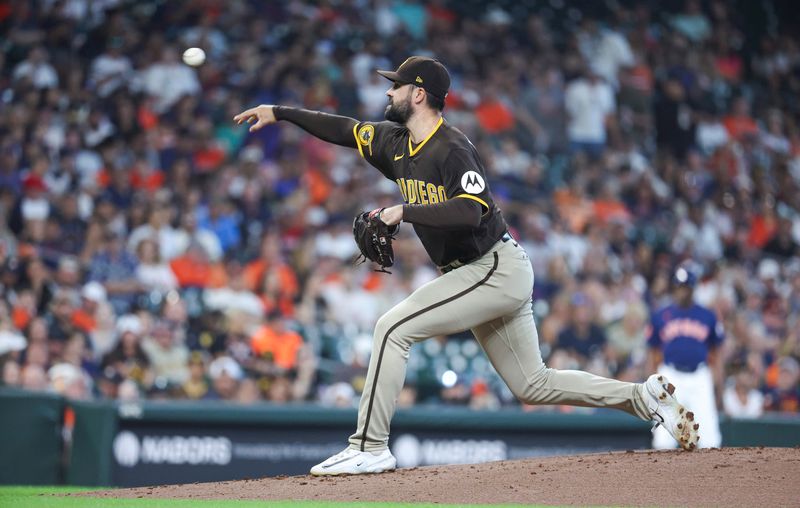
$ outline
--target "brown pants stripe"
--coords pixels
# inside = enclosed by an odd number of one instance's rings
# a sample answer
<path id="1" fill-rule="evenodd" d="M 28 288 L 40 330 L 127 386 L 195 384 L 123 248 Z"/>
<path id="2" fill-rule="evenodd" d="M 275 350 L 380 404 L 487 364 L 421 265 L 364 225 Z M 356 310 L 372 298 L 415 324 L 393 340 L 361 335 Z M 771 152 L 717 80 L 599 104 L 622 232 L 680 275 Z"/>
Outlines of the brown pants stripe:
<path id="1" fill-rule="evenodd" d="M 470 287 L 454 295 L 422 309 L 398 321 L 388 329 L 383 338 L 372 386 L 370 398 L 365 419 L 365 423 L 360 446 L 361 451 L 365 451 L 365 445 L 376 391 L 377 383 L 381 367 L 386 344 L 390 335 L 396 328 L 409 321 L 423 314 L 459 298 L 467 294 L 476 289 L 488 281 L 497 268 L 499 260 L 498 254 L 494 252 L 494 264 L 485 277 Z"/>
<path id="2" fill-rule="evenodd" d="M 384 314 L 376 323 L 367 378 L 359 405 L 358 426 L 348 440 L 352 449 L 368 452 L 380 452 L 388 446 L 391 420 L 405 380 L 407 362 L 412 346 L 431 337 L 446 335 L 467 329 L 471 330 L 493 366 L 515 396 L 526 404 L 563 404 L 579 406 L 616 408 L 646 420 L 650 419 L 648 407 L 643 397 L 642 385 L 603 378 L 586 372 L 548 369 L 542 360 L 531 304 L 531 291 L 534 281 L 531 263 L 523 249 L 515 242 L 498 242 L 491 251 L 477 260 L 428 282 Z"/>

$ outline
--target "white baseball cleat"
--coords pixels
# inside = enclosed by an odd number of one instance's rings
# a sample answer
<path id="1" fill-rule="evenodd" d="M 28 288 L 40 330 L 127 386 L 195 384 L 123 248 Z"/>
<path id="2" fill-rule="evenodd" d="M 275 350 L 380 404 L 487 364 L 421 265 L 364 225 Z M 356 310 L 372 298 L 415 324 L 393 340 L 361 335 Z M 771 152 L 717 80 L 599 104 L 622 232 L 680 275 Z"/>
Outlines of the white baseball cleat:
<path id="1" fill-rule="evenodd" d="M 341 452 L 312 467 L 310 473 L 316 476 L 351 474 L 358 474 L 379 473 L 396 469 L 396 459 L 388 449 L 376 454 L 369 452 L 362 452 L 348 447 Z"/>
<path id="2" fill-rule="evenodd" d="M 693 413 L 680 404 L 674 394 L 675 388 L 664 375 L 654 374 L 649 377 L 644 385 L 645 398 L 654 424 L 654 429 L 659 425 L 663 426 L 684 450 L 692 451 L 697 448 L 699 437 L 698 433 L 699 425 L 695 420 Z"/>

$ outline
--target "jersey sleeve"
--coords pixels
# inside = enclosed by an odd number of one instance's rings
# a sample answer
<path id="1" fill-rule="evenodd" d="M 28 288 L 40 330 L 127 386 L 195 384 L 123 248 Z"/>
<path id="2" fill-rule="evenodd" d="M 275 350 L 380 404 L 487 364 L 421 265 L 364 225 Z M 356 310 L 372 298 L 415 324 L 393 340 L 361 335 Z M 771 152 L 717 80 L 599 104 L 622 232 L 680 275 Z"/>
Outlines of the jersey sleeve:
<path id="1" fill-rule="evenodd" d="M 353 132 L 359 153 L 369 163 L 391 180 L 395 179 L 392 161 L 393 155 L 393 150 L 404 131 L 403 127 L 393 122 L 387 121 L 383 122 L 359 122 L 353 128 Z"/>
<path id="2" fill-rule="evenodd" d="M 491 198 L 483 167 L 474 151 L 463 148 L 452 149 L 444 163 L 442 177 L 448 199 L 468 199 L 481 204 L 483 216 L 491 210 Z"/>

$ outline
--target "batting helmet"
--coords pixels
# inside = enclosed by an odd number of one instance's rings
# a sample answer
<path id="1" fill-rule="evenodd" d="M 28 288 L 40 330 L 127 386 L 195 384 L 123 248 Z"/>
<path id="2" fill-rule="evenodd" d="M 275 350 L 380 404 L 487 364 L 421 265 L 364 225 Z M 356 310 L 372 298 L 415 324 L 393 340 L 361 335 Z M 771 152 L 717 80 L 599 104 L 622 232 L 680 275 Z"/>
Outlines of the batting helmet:
<path id="1" fill-rule="evenodd" d="M 679 266 L 675 271 L 673 275 L 673 283 L 679 286 L 683 285 L 692 288 L 696 287 L 697 281 L 697 276 L 693 270 L 687 267 L 683 266 Z"/>

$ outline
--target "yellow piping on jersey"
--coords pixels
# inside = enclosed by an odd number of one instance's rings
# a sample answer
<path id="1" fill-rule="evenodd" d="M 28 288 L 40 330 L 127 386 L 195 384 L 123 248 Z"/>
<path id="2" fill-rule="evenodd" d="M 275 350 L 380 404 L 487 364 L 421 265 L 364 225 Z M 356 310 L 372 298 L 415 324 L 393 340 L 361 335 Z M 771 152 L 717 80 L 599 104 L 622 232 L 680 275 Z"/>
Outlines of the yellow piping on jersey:
<path id="1" fill-rule="evenodd" d="M 362 158 L 364 158 L 364 155 L 361 143 L 360 142 L 357 131 L 358 123 L 356 123 L 353 128 L 353 134 L 356 141 L 357 147 Z"/>
<path id="2" fill-rule="evenodd" d="M 489 207 L 487 203 L 483 200 L 480 198 L 473 195 L 467 194 L 461 194 L 454 197 L 457 198 L 465 198 L 473 200 L 481 204 L 485 209 L 486 211 L 481 215 L 487 215 L 485 214 L 489 212 Z"/>
<path id="3" fill-rule="evenodd" d="M 432 132 L 414 149 L 412 146 L 410 134 L 408 139 L 409 155 L 414 156 L 427 142 L 439 129 L 443 122 L 443 117 L 441 117 Z"/>

